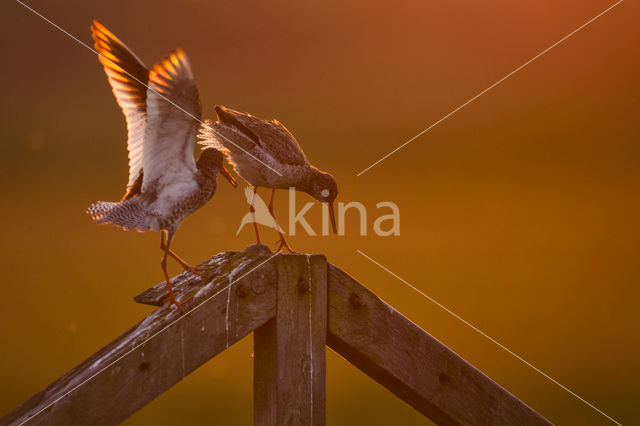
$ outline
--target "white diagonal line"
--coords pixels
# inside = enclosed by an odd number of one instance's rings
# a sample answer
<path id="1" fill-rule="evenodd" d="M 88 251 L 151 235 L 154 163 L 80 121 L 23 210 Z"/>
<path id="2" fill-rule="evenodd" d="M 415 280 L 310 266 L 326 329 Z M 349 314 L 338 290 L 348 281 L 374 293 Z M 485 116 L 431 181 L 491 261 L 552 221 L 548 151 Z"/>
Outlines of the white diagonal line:
<path id="1" fill-rule="evenodd" d="M 221 137 L 253 158 L 280 176 L 282 176 L 282 174 L 247 151 L 223 135 L 218 132 L 199 118 L 190 113 L 163 95 L 125 70 L 120 66 L 101 54 L 96 50 L 68 32 L 26 4 L 19 0 L 14 0 L 17 2 L 71 38 L 110 63 L 116 66 L 133 79 L 145 87 L 153 92 L 172 105 L 183 112 L 188 116 L 203 125 L 217 135 Z"/>
<path id="2" fill-rule="evenodd" d="M 105 370 L 117 363 L 130 354 L 172 326 L 186 317 L 190 313 L 195 311 L 215 297 L 219 294 L 228 289 L 233 285 L 269 261 L 280 253 L 276 252 L 268 258 L 217 292 L 203 301 L 192 309 L 186 312 L 176 319 L 122 355 L 98 371 L 94 374 L 77 385 L 47 405 L 18 425 L 21 426 L 28 422 L 45 410 L 47 409 L 94 378 Z"/>
<path id="3" fill-rule="evenodd" d="M 460 321 L 507 352 L 511 355 L 531 368 L 578 399 L 617 425 L 623 426 L 611 417 L 595 406 L 578 395 L 574 392 L 551 377 L 520 356 L 515 353 L 499 342 L 443 305 L 385 267 L 361 251 L 359 250 L 355 250 L 361 255 L 394 277 L 399 280 L 418 293 Z"/>
<path id="4" fill-rule="evenodd" d="M 572 36 L 624 1 L 625 0 L 620 0 L 609 7 L 579 27 L 539 53 L 535 56 L 511 72 L 458 107 L 441 118 L 437 121 L 378 160 L 357 174 L 356 176 L 360 176 L 369 170 L 424 134 L 437 125 L 451 116 L 469 104 L 525 67 L 546 53 Z"/>

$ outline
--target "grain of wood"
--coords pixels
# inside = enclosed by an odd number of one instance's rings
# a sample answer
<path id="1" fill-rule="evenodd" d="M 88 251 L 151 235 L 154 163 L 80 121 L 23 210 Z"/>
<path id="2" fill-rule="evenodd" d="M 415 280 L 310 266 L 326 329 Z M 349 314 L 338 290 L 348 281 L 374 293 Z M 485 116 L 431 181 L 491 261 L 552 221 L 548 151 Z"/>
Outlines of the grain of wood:
<path id="1" fill-rule="evenodd" d="M 175 309 L 159 308 L 119 337 L 45 389 L 32 397 L 0 420 L 0 425 L 27 425 L 76 424 L 111 425 L 120 423 L 202 364 L 272 318 L 275 314 L 276 282 L 276 267 L 272 259 L 225 290 L 232 280 L 241 276 L 269 257 L 270 251 L 254 246 L 241 253 L 223 253 L 204 263 L 210 267 L 210 278 L 203 280 L 197 277 L 186 277 L 180 286 L 182 294 L 194 294 L 193 299 L 184 307 L 187 311 L 208 299 L 201 307 L 183 316 Z M 162 283 L 157 286 L 156 293 L 163 299 L 162 289 L 167 287 Z"/>
<path id="2" fill-rule="evenodd" d="M 194 296 L 185 306 L 189 313 L 183 316 L 174 308 L 161 307 L 106 346 L 0 420 L 0 425 L 96 424 L 109 425 L 121 422 L 208 360 L 251 332 L 255 330 L 254 399 L 254 424 L 259 425 L 325 425 L 325 344 L 436 423 L 446 425 L 545 425 L 549 422 L 341 270 L 327 263 L 322 255 L 279 255 L 255 269 L 272 255 L 266 246 L 251 246 L 241 252 L 226 252 L 213 257 L 203 264 L 208 269 L 203 278 L 184 273 L 173 279 L 178 299 Z M 162 305 L 167 296 L 166 283 L 161 283 L 134 298 L 143 304 Z"/>
<path id="3" fill-rule="evenodd" d="M 398 312 L 344 272 L 329 264 L 329 319 L 327 344 L 342 356 L 406 402 L 438 424 L 444 425 L 550 425 L 548 421 L 448 348 Z"/>
<path id="4" fill-rule="evenodd" d="M 325 352 L 327 317 L 327 264 L 324 256 L 289 255 L 279 259 L 276 316 L 254 332 L 254 424 L 258 426 L 293 425 L 324 425 L 326 421 L 325 372 Z"/>

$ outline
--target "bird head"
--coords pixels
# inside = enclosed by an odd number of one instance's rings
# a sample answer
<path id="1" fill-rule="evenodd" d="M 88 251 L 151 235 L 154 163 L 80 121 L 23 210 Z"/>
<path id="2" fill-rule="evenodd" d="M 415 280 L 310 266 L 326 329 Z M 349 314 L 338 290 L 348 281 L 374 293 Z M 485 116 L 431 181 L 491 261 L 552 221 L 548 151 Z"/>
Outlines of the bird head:
<path id="1" fill-rule="evenodd" d="M 337 231 L 333 203 L 337 196 L 338 192 L 337 184 L 332 175 L 321 171 L 312 166 L 311 169 L 312 171 L 307 182 L 308 182 L 305 188 L 301 188 L 302 190 L 310 195 L 317 200 L 328 205 L 331 222 L 334 233 L 337 233 Z"/>

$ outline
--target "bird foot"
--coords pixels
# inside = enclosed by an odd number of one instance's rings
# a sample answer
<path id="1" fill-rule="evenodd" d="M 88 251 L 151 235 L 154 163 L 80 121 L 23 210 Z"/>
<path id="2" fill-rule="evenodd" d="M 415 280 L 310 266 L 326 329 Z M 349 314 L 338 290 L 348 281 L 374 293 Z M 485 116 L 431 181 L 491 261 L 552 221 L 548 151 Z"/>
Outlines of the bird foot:
<path id="1" fill-rule="evenodd" d="M 170 293 L 166 300 L 168 300 L 169 304 L 169 307 L 174 304 L 180 310 L 181 314 L 185 314 L 186 313 L 182 305 L 190 301 L 193 297 L 194 296 L 191 296 L 184 300 L 180 302 L 176 299 L 174 295 Z"/>
<path id="2" fill-rule="evenodd" d="M 290 253 L 294 254 L 297 253 L 296 251 L 292 249 L 285 239 L 282 237 L 275 243 L 279 245 L 278 246 L 276 250 L 276 252 L 280 252 L 284 246 L 289 252 Z"/>
<path id="3" fill-rule="evenodd" d="M 191 265 L 176 257 L 176 261 L 180 264 L 184 271 L 189 272 L 195 275 L 202 277 L 204 277 L 204 275 L 208 270 L 208 268 L 204 266 L 195 265 Z"/>
<path id="4" fill-rule="evenodd" d="M 186 264 L 182 265 L 184 270 L 200 277 L 204 277 L 206 273 L 208 270 L 208 268 L 203 266 L 194 266 Z"/>

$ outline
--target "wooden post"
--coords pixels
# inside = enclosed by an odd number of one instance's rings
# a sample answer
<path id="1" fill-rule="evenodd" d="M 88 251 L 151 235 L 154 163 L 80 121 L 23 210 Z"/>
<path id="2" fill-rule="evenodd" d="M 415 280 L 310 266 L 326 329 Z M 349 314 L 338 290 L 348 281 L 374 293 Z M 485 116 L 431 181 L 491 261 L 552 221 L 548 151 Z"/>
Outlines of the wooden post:
<path id="1" fill-rule="evenodd" d="M 327 268 L 326 257 L 319 255 L 283 255 L 278 258 L 277 268 L 278 282 L 276 292 L 276 317 L 254 331 L 254 426 L 294 425 L 324 425 L 326 421 L 325 406 L 325 352 L 327 321 Z"/>
<path id="2" fill-rule="evenodd" d="M 328 264 L 322 255 L 273 255 L 266 246 L 251 246 L 240 252 L 225 252 L 213 257 L 203 264 L 207 269 L 204 277 L 184 273 L 172 279 L 178 299 L 194 296 L 185 306 L 186 315 L 166 306 L 167 289 L 163 282 L 135 297 L 137 301 L 161 307 L 49 386 L 0 419 L 0 426 L 11 425 L 87 424 L 108 425 L 120 423 L 205 362 L 253 331 L 255 348 L 254 377 L 254 425 L 325 425 L 325 344 L 436 423 L 444 425 L 486 424 L 497 425 L 550 425 L 548 421 L 380 299 L 364 286 L 336 267 Z"/>

